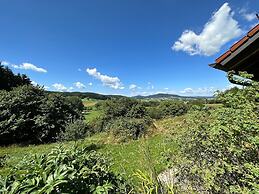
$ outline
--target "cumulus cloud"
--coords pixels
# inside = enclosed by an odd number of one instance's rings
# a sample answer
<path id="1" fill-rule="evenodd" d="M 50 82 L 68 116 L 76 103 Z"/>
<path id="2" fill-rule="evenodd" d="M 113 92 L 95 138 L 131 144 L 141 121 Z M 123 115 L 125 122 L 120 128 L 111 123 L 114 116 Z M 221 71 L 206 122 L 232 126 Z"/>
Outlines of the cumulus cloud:
<path id="1" fill-rule="evenodd" d="M 104 75 L 99 72 L 98 72 L 96 68 L 87 68 L 86 71 L 89 75 L 94 77 L 95 78 L 99 80 L 103 83 L 103 85 L 110 87 L 114 89 L 124 89 L 120 80 L 118 77 L 113 77 L 106 75 Z"/>
<path id="2" fill-rule="evenodd" d="M 81 90 L 82 89 L 86 88 L 86 87 L 83 83 L 79 82 L 75 82 L 74 85 L 75 87 Z"/>
<path id="3" fill-rule="evenodd" d="M 19 69 L 30 70 L 43 73 L 47 73 L 47 70 L 36 66 L 36 65 L 29 63 L 23 63 L 19 65 L 17 65 L 13 64 L 12 67 L 16 69 Z"/>
<path id="4" fill-rule="evenodd" d="M 63 85 L 64 84 L 58 83 L 56 83 L 52 85 L 55 90 L 63 92 L 66 91 L 68 91 L 68 88 Z"/>
<path id="5" fill-rule="evenodd" d="M 214 94 L 217 90 L 215 87 L 210 87 L 198 88 L 196 89 L 192 88 L 188 87 L 190 88 L 186 88 L 179 92 L 180 94 L 189 95 L 205 96 L 210 96 Z"/>
<path id="6" fill-rule="evenodd" d="M 88 85 L 91 86 L 94 84 L 91 82 L 89 82 Z"/>
<path id="7" fill-rule="evenodd" d="M 182 51 L 186 52 L 191 55 L 201 55 L 210 56 L 220 51 L 220 48 L 229 41 L 241 35 L 242 31 L 239 26 L 238 22 L 233 18 L 234 13 L 229 6 L 227 2 L 221 6 L 219 10 L 214 13 L 209 21 L 205 25 L 201 33 L 197 34 L 190 30 L 185 30 L 182 34 L 180 38 L 176 41 L 172 47 L 173 50 L 178 51 Z"/>

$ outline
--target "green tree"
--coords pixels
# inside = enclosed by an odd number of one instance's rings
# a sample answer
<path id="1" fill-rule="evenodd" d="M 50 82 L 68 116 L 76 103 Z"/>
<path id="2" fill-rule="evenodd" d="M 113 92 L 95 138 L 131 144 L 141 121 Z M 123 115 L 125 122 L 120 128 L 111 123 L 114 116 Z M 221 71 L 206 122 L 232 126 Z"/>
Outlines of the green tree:
<path id="1" fill-rule="evenodd" d="M 25 85 L 30 85 L 31 83 L 30 79 L 25 75 L 23 74 L 19 74 L 15 75 L 8 67 L 4 67 L 0 62 L 0 90 L 10 90 L 14 87 Z"/>

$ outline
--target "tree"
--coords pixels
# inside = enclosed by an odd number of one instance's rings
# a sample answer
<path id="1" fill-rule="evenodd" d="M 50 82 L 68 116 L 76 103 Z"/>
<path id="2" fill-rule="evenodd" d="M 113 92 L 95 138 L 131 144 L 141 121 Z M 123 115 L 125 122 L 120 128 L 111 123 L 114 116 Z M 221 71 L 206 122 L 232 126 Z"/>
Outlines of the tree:
<path id="1" fill-rule="evenodd" d="M 23 74 L 19 74 L 15 75 L 8 67 L 4 67 L 0 62 L 0 90 L 10 90 L 14 87 L 25 85 L 30 85 L 31 83 L 30 79 L 25 75 Z"/>
<path id="2" fill-rule="evenodd" d="M 64 130 L 66 125 L 74 120 L 81 118 L 82 115 L 72 103 L 64 97 L 58 94 L 47 94 L 42 88 L 29 85 L 25 85 L 14 88 L 10 91 L 0 90 L 0 144 L 25 143 L 43 143 L 56 141 L 58 134 Z"/>

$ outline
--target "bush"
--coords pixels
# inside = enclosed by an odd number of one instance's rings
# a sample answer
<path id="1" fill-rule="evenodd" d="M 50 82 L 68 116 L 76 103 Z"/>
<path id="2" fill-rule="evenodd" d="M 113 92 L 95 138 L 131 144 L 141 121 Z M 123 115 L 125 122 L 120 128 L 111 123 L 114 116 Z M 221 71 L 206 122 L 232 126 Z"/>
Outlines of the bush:
<path id="1" fill-rule="evenodd" d="M 188 109 L 188 107 L 186 103 L 182 101 L 178 101 L 174 100 L 175 101 L 165 101 L 161 102 L 160 106 L 159 104 L 159 109 L 160 109 L 164 117 L 167 116 L 178 116 L 182 115 L 186 113 Z"/>
<path id="2" fill-rule="evenodd" d="M 151 107 L 147 109 L 148 111 L 148 115 L 153 119 L 160 119 L 164 117 L 165 116 L 162 110 L 163 109 L 161 109 L 158 107 Z"/>
<path id="3" fill-rule="evenodd" d="M 174 116 L 179 116 L 184 114 L 188 112 L 189 107 L 186 102 L 175 100 L 169 100 L 165 101 L 161 101 L 158 107 L 152 107 L 148 108 L 148 112 L 151 118 L 156 119 L 160 119 L 165 117 Z"/>
<path id="4" fill-rule="evenodd" d="M 42 88 L 29 85 L 25 85 L 23 86 L 19 86 L 8 92 L 4 90 L 0 90 L 0 145 L 16 143 L 42 143 L 55 141 L 58 134 L 63 131 L 67 123 L 82 117 L 80 112 L 76 107 L 74 110 L 74 105 L 58 94 L 46 94 Z"/>
<path id="5" fill-rule="evenodd" d="M 104 116 L 102 119 L 102 125 L 106 131 L 111 132 L 115 136 L 121 138 L 122 140 L 131 139 L 137 139 L 144 135 L 147 132 L 148 128 L 151 124 L 151 119 L 148 115 L 146 109 L 141 102 L 133 99 L 127 98 L 121 98 L 119 99 L 107 100 L 104 106 Z"/>
<path id="6" fill-rule="evenodd" d="M 39 109 L 45 97 L 43 89 L 33 87 L 33 86 L 26 85 L 18 87 L 13 90 L 8 92 L 4 90 L 0 91 L 0 144 L 6 144 L 22 142 L 22 141 L 27 142 L 33 142 L 37 140 L 35 139 L 40 139 L 40 137 L 44 136 L 43 132 L 37 124 L 38 120 L 38 115 L 40 115 L 41 110 Z"/>
<path id="7" fill-rule="evenodd" d="M 187 131 L 181 138 L 181 144 L 183 148 L 183 155 L 188 161 L 178 165 L 181 172 L 179 174 L 183 179 L 188 180 L 192 187 L 198 192 L 204 190 L 210 193 L 257 193 L 259 190 L 258 174 L 259 166 L 258 162 L 259 158 L 258 154 L 259 138 L 259 103 L 258 105 L 259 90 L 258 83 L 253 83 L 253 86 L 248 86 L 242 89 L 237 89 L 218 94 L 217 100 L 225 105 L 221 106 L 214 110 L 195 111 L 189 115 L 188 120 L 189 126 Z"/>
<path id="8" fill-rule="evenodd" d="M 147 131 L 151 123 L 151 120 L 147 119 L 126 118 L 125 118 L 119 118 L 109 123 L 106 127 L 107 130 L 111 132 L 114 136 L 118 137 L 123 141 L 125 141 L 131 139 L 135 140 L 143 136 Z"/>
<path id="9" fill-rule="evenodd" d="M 10 173 L 6 177 L 0 176 L 0 192 L 3 193 L 78 193 L 129 193 L 131 188 L 122 177 L 113 173 L 110 169 L 110 163 L 108 159 L 95 151 L 89 151 L 87 147 L 82 148 L 76 146 L 66 149 L 63 147 L 57 147 L 50 152 L 49 154 L 35 155 L 31 157 L 24 158 L 21 162 L 10 169 Z"/>
<path id="10" fill-rule="evenodd" d="M 107 100 L 103 106 L 104 106 L 104 111 L 106 116 L 108 120 L 120 117 L 139 118 L 141 118 L 147 115 L 145 107 L 138 101 L 133 99 L 127 98 L 121 98 L 117 99 Z"/>
<path id="11" fill-rule="evenodd" d="M 74 120 L 76 121 L 67 124 L 64 131 L 61 132 L 58 136 L 58 140 L 61 141 L 69 141 L 82 139 L 86 137 L 87 136 L 91 135 L 92 133 L 89 128 L 85 121 L 81 120 Z"/>
<path id="12" fill-rule="evenodd" d="M 95 133 L 106 131 L 105 130 L 106 125 L 110 122 L 105 118 L 107 117 L 100 115 L 102 116 L 99 116 L 95 118 L 89 122 L 89 126 L 94 134 Z"/>

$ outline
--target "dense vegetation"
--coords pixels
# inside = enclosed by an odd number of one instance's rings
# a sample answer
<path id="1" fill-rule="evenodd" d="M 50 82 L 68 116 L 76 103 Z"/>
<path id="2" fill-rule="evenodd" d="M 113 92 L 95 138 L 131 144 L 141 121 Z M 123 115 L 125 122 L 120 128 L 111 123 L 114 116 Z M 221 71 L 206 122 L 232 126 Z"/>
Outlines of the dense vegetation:
<path id="1" fill-rule="evenodd" d="M 29 78 L 26 75 L 22 74 L 23 75 L 19 74 L 15 75 L 8 67 L 4 67 L 3 64 L 2 66 L 0 61 L 0 90 L 11 90 L 11 88 L 23 85 L 27 85 L 31 84 L 31 82 Z"/>
<path id="2" fill-rule="evenodd" d="M 175 116 L 179 116 L 184 114 L 188 112 L 189 107 L 186 101 L 174 100 L 168 100 L 160 102 L 158 106 L 153 106 L 148 109 L 149 113 L 150 116 L 155 119 L 159 119 L 170 116 L 172 117 Z"/>
<path id="3" fill-rule="evenodd" d="M 103 111 L 102 117 L 98 119 L 103 123 L 99 126 L 103 127 L 101 131 L 107 131 L 113 135 L 119 138 L 123 141 L 129 139 L 137 139 L 141 137 L 147 133 L 148 129 L 151 124 L 151 119 L 148 114 L 145 107 L 140 101 L 128 98 L 121 98 L 115 99 L 107 100 L 99 106 L 99 109 L 102 109 Z"/>
<path id="4" fill-rule="evenodd" d="M 110 162 L 107 158 L 93 150 L 89 150 L 88 147 L 82 147 L 74 146 L 68 150 L 63 147 L 56 147 L 48 154 L 35 155 L 30 158 L 25 158 L 20 162 L 14 166 L 12 168 L 11 172 L 4 178 L 0 177 L 0 192 L 4 194 L 21 193 L 79 193 L 130 193 L 131 188 L 122 177 L 111 172 L 110 167 Z"/>
<path id="5" fill-rule="evenodd" d="M 171 156 L 171 167 L 177 171 L 177 177 L 178 181 L 176 185 L 183 193 L 186 189 L 198 192 L 223 193 L 257 193 L 259 190 L 259 163 L 259 151 L 258 147 L 259 143 L 259 90 L 258 83 L 255 83 L 242 89 L 233 89 L 229 91 L 219 93 L 217 99 L 224 105 L 213 110 L 209 109 L 197 110 L 190 112 L 183 126 L 186 130 L 178 136 L 178 141 L 182 148 L 180 157 Z M 175 133 L 172 139 L 177 139 Z"/>
<path id="6" fill-rule="evenodd" d="M 10 69 L 0 66 L 1 71 L 4 78 L 0 90 L 0 145 L 17 144 L 46 144 L 42 145 L 21 147 L 15 146 L 0 149 L 0 193 L 142 193 L 258 193 L 259 189 L 259 148 L 259 87 L 257 82 L 246 82 L 246 86 L 241 89 L 235 88 L 217 94 L 216 99 L 210 100 L 181 100 L 177 99 L 167 100 L 142 100 L 120 97 L 94 100 L 87 98 L 82 101 L 83 96 L 72 95 L 47 92 L 38 86 L 32 86 L 27 76 L 14 75 Z M 114 167 L 104 154 L 113 156 Z M 118 175 L 121 171 L 125 172 L 124 176 Z M 23 158 L 25 151 L 29 154 Z"/>
<path id="7" fill-rule="evenodd" d="M 66 97 L 56 94 L 47 94 L 43 89 L 38 86 L 34 86 L 22 81 L 16 84 L 20 85 L 16 87 L 11 87 L 6 90 L 0 90 L 0 145 L 4 145 L 16 143 L 23 143 L 27 144 L 36 143 L 43 143 L 56 141 L 58 134 L 63 131 L 68 123 L 73 121 L 82 117 L 83 105 L 81 100 L 77 97 Z M 13 84 L 13 77 L 17 77 L 7 68 L 0 68 L 11 72 L 10 75 L 10 79 L 6 79 L 7 85 L 15 86 L 17 79 Z"/>

